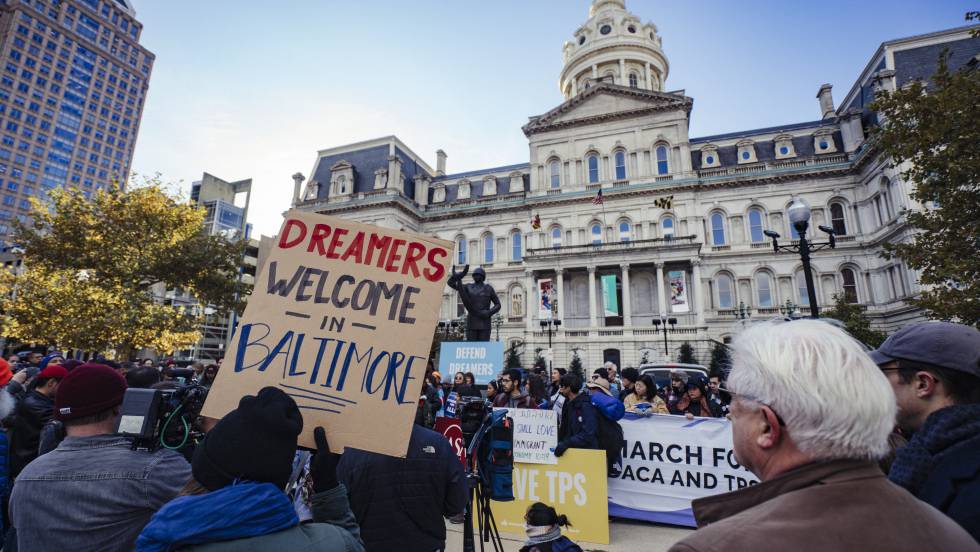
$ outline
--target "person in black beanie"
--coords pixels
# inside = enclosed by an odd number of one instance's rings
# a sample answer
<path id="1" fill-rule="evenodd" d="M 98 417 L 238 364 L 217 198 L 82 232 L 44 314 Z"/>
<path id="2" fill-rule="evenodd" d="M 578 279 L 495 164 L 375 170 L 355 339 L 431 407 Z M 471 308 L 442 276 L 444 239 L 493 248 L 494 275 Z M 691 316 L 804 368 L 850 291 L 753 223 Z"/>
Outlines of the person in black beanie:
<path id="1" fill-rule="evenodd" d="M 313 432 L 317 450 L 310 463 L 310 474 L 313 484 L 312 507 L 313 523 L 300 525 L 291 501 L 283 491 L 289 480 L 298 439 L 303 427 L 302 415 L 293 399 L 277 388 L 265 387 L 256 396 L 243 396 L 238 407 L 218 422 L 196 449 L 192 462 L 192 478 L 180 496 L 156 512 L 137 540 L 137 552 L 153 552 L 170 550 L 219 552 L 230 551 L 290 550 L 363 551 L 359 527 L 351 511 L 345 486 L 338 483 L 336 469 L 341 455 L 331 453 L 324 429 L 318 426 Z"/>

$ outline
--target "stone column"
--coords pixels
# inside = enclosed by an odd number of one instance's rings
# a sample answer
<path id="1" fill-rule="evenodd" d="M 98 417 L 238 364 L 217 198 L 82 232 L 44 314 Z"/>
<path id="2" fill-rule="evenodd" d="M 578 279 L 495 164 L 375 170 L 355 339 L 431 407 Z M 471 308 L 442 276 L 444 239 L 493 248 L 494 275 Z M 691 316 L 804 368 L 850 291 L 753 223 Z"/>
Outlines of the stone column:
<path id="1" fill-rule="evenodd" d="M 623 300 L 623 323 L 624 327 L 632 327 L 631 308 L 630 283 L 629 278 L 629 263 L 624 263 L 620 265 L 621 269 L 622 294 Z"/>
<path id="2" fill-rule="evenodd" d="M 592 67 L 592 78 L 594 79 L 598 78 L 598 70 L 597 65 L 593 64 Z"/>
<path id="3" fill-rule="evenodd" d="M 620 82 L 616 83 L 622 86 L 628 86 L 629 84 L 628 79 L 626 74 L 625 59 L 621 58 L 619 59 L 620 75 Z"/>
<path id="4" fill-rule="evenodd" d="M 704 319 L 703 302 L 700 296 L 702 292 L 703 288 L 701 280 L 701 272 L 700 268 L 701 260 L 698 258 L 691 258 L 692 270 L 692 277 L 691 288 L 689 291 L 692 301 L 692 305 L 696 313 L 697 324 L 699 327 L 705 324 Z M 778 283 L 773 284 L 778 288 Z"/>
<path id="5" fill-rule="evenodd" d="M 564 277 L 564 270 L 560 267 L 556 269 L 556 284 L 558 292 L 557 295 L 558 300 L 556 306 L 558 307 L 557 316 L 558 320 L 564 317 L 565 300 L 564 292 L 565 294 Z"/>
<path id="6" fill-rule="evenodd" d="M 595 288 L 596 284 L 596 278 L 595 276 L 596 266 L 588 266 L 589 294 L 589 321 L 590 327 L 597 327 L 597 315 L 596 308 L 597 310 L 596 292 Z"/>
<path id="7" fill-rule="evenodd" d="M 645 82 L 647 89 L 652 91 L 656 89 L 652 80 L 651 68 L 649 63 L 645 63 Z"/>
<path id="8" fill-rule="evenodd" d="M 536 291 L 534 288 L 535 281 L 531 270 L 525 270 L 525 303 L 526 301 L 525 314 L 526 329 L 529 333 L 533 331 L 533 312 L 535 303 L 533 298 Z"/>
<path id="9" fill-rule="evenodd" d="M 666 314 L 667 312 L 667 303 L 668 299 L 665 293 L 665 284 L 663 268 L 663 263 L 659 263 L 656 265 L 657 271 L 657 289 L 658 303 L 661 315 Z"/>

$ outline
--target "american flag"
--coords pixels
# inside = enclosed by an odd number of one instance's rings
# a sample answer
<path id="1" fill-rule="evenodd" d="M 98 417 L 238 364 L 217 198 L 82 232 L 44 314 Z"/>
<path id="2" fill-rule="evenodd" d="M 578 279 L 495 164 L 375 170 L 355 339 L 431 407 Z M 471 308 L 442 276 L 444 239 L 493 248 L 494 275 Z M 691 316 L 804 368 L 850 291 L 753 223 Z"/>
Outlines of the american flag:
<path id="1" fill-rule="evenodd" d="M 592 201 L 593 206 L 594 205 L 602 205 L 604 200 L 603 199 L 603 194 L 601 189 L 599 189 L 596 196 L 595 197 Z"/>

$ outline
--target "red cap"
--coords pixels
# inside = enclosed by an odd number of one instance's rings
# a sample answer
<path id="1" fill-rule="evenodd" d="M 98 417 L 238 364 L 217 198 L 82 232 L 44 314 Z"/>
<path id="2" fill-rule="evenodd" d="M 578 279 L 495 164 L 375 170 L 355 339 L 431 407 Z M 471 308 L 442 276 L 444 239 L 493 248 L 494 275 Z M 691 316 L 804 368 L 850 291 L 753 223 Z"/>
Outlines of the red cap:
<path id="1" fill-rule="evenodd" d="M 60 365 L 49 365 L 37 375 L 37 380 L 54 378 L 60 380 L 69 375 L 67 369 Z"/>
<path id="2" fill-rule="evenodd" d="M 60 383 L 55 400 L 54 417 L 59 420 L 67 421 L 97 414 L 122 403 L 127 386 L 125 379 L 111 367 L 94 363 L 86 363 L 76 368 Z"/>

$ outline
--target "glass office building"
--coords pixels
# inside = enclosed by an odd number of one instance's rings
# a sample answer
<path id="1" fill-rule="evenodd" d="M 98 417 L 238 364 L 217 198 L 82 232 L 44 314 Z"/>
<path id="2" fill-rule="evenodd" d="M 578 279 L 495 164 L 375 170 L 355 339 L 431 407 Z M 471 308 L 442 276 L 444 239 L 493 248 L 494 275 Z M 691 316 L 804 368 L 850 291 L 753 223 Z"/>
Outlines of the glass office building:
<path id="1" fill-rule="evenodd" d="M 3 66 L 0 70 L 0 242 L 8 241 L 13 218 L 26 219 L 32 197 L 43 197 L 54 188 L 77 188 L 87 195 L 110 186 L 124 186 L 128 175 L 155 55 L 138 44 L 142 27 L 129 0 L 0 0 L 0 52 Z"/>

